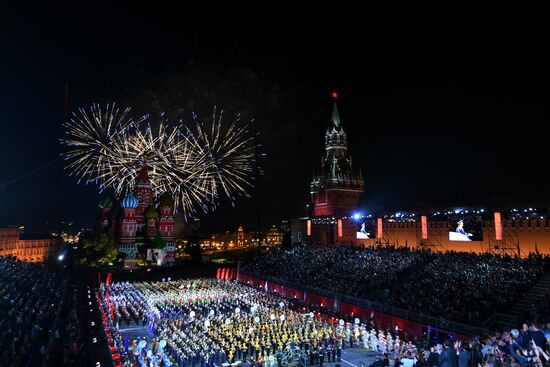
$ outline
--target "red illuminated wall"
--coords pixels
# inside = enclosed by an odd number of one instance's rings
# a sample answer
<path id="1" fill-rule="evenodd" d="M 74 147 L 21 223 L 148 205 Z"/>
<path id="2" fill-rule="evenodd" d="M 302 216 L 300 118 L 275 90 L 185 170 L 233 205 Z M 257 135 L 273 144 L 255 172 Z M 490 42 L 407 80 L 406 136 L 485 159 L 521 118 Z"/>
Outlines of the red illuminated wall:
<path id="1" fill-rule="evenodd" d="M 362 197 L 364 191 L 344 189 L 333 188 L 335 189 L 323 190 L 313 193 L 311 200 L 313 207 L 313 216 L 338 216 L 351 215 L 353 211 L 359 207 Z"/>
<path id="2" fill-rule="evenodd" d="M 500 212 L 496 212 L 494 213 L 495 233 L 495 240 L 499 241 L 503 239 L 502 234 L 502 227 L 501 214 Z"/>
<path id="3" fill-rule="evenodd" d="M 427 220 L 427 216 L 423 215 L 422 217 L 421 215 L 421 221 L 422 239 L 424 240 L 428 239 L 428 231 Z"/>
<path id="4" fill-rule="evenodd" d="M 511 254 L 516 254 L 519 243 L 520 255 L 524 257 L 537 250 L 542 254 L 550 255 L 550 222 L 546 219 L 540 220 L 501 220 L 502 230 L 502 241 L 497 239 L 494 221 L 485 221 L 482 228 L 483 240 L 466 242 L 450 241 L 448 236 L 449 228 L 448 222 L 428 222 L 428 240 L 423 242 L 429 244 L 432 251 L 459 251 L 480 253 L 500 251 L 494 247 L 498 245 L 501 249 L 505 244 Z M 419 222 L 395 223 L 384 222 L 384 235 L 381 242 L 399 246 L 407 245 L 413 248 L 420 248 L 422 240 L 421 226 Z"/>
<path id="5" fill-rule="evenodd" d="M 427 239 L 423 239 L 421 222 L 382 222 L 382 238 L 363 240 L 356 239 L 356 226 L 350 219 L 342 219 L 342 238 L 337 237 L 337 223 L 331 224 L 312 224 L 310 242 L 328 245 L 333 244 L 341 244 L 359 246 L 370 246 L 378 243 L 401 247 L 406 246 L 413 248 L 428 248 L 433 251 L 459 251 L 481 253 L 500 251 L 495 246 L 501 249 L 506 245 L 510 254 L 516 254 L 518 243 L 520 248 L 522 258 L 537 251 L 542 254 L 550 255 L 550 223 L 549 219 L 509 220 L 501 219 L 502 233 L 502 241 L 496 238 L 497 231 L 493 220 L 484 221 L 482 225 L 483 240 L 466 242 L 450 241 L 448 236 L 449 228 L 449 223 L 444 221 L 427 221 Z"/>

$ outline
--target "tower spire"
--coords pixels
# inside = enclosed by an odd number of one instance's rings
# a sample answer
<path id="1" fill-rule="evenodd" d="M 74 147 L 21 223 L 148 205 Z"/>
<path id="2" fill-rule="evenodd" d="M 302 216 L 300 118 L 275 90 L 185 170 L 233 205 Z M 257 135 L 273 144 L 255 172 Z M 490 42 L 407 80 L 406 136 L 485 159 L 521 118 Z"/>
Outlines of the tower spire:
<path id="1" fill-rule="evenodd" d="M 139 182 L 142 183 L 149 183 L 148 169 L 147 160 L 144 160 L 144 161 L 139 173 Z"/>
<path id="2" fill-rule="evenodd" d="M 332 121 L 333 126 L 338 129 L 340 128 L 340 119 L 337 106 L 337 99 L 338 95 L 337 92 L 334 91 L 332 94 L 333 100 L 334 98 L 334 103 L 331 121 Z"/>

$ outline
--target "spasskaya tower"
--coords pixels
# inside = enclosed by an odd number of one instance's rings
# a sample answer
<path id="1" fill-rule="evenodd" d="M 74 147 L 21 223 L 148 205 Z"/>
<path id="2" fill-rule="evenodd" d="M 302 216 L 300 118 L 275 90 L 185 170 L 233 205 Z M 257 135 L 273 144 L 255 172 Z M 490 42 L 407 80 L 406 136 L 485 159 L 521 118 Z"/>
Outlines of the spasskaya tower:
<path id="1" fill-rule="evenodd" d="M 364 180 L 361 173 L 355 174 L 352 168 L 352 158 L 348 155 L 347 138 L 347 134 L 341 124 L 337 106 L 337 93 L 333 92 L 334 103 L 331 121 L 325 135 L 325 154 L 321 160 L 321 169 L 320 174 L 314 176 L 311 181 L 310 188 L 312 208 L 312 216 L 342 216 L 351 215 L 353 211 L 359 208 L 364 192 Z"/>

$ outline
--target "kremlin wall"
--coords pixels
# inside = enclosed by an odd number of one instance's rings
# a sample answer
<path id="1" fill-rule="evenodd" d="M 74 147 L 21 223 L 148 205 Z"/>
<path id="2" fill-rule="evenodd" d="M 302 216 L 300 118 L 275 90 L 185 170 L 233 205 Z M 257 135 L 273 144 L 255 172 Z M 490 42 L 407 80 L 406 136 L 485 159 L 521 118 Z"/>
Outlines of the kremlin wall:
<path id="1" fill-rule="evenodd" d="M 310 184 L 311 210 L 309 217 L 291 220 L 291 243 L 304 242 L 323 245 L 342 245 L 367 246 L 380 245 L 403 246 L 441 251 L 461 251 L 481 253 L 497 253 L 524 257 L 531 253 L 538 253 L 550 255 L 550 211 L 548 207 L 542 211 L 535 209 L 504 209 L 497 212 L 482 209 L 475 211 L 449 209 L 451 210 L 422 215 L 414 214 L 406 216 L 396 215 L 365 216 L 359 214 L 366 183 L 361 173 L 353 170 L 351 157 L 348 153 L 347 134 L 341 123 L 336 101 L 337 94 L 333 93 L 334 103 L 331 121 L 325 135 L 325 153 L 322 157 L 320 170 L 313 177 Z M 463 221 L 468 225 L 458 227 L 458 223 Z M 474 229 L 475 235 L 466 232 Z"/>
<path id="2" fill-rule="evenodd" d="M 427 238 L 423 238 L 421 221 L 393 222 L 383 221 L 381 235 L 371 239 L 356 239 L 356 229 L 357 225 L 352 218 L 342 218 L 342 237 L 338 236 L 338 218 L 325 219 L 321 224 L 319 218 L 302 218 L 291 221 L 292 240 L 294 243 L 303 241 L 326 245 L 351 245 L 363 247 L 377 245 L 390 245 L 400 247 L 406 246 L 410 248 L 423 249 L 440 252 L 449 251 L 459 251 L 481 253 L 497 253 L 524 257 L 532 253 L 550 255 L 550 222 L 547 218 L 541 219 L 511 219 L 502 221 L 502 239 L 497 241 L 494 221 L 486 220 L 482 222 L 483 239 L 479 241 L 450 241 L 448 233 L 452 227 L 449 221 L 439 221 L 427 222 Z M 310 221 L 310 235 L 308 236 L 308 221 Z"/>

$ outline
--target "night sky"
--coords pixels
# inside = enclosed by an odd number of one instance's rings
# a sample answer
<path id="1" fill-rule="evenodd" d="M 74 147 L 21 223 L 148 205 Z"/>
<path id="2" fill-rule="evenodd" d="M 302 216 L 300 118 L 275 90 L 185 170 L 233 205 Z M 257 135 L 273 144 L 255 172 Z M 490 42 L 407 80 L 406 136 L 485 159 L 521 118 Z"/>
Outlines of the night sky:
<path id="1" fill-rule="evenodd" d="M 159 3 L 112 5 L 95 2 L 85 5 L 76 3 L 14 12 L 1 25 L 0 91 L 2 168 L 0 172 L 0 224 L 23 224 L 34 230 L 55 228 L 60 218 L 77 222 L 77 226 L 92 227 L 96 216 L 97 187 L 77 185 L 75 180 L 63 175 L 60 143 L 64 113 L 64 83 L 69 83 L 69 109 L 112 101 L 145 112 L 188 116 L 191 111 L 207 116 L 215 103 L 229 111 L 255 117 L 266 156 L 262 163 L 265 173 L 251 199 L 239 199 L 236 209 L 227 205 L 214 214 L 202 218 L 207 228 L 231 228 L 242 222 L 248 228 L 257 226 L 258 211 L 263 226 L 305 214 L 312 171 L 318 169 L 332 109 L 331 91 L 338 90 L 341 121 L 347 133 L 355 170 L 361 168 L 366 181 L 364 208 L 367 212 L 414 209 L 420 206 L 483 205 L 496 196 L 515 202 L 548 201 L 548 94 L 547 43 L 545 25 L 536 9 L 401 9 L 355 9 L 336 5 L 300 11 L 282 3 L 261 4 L 254 8 L 241 6 L 191 5 L 176 9 Z"/>

